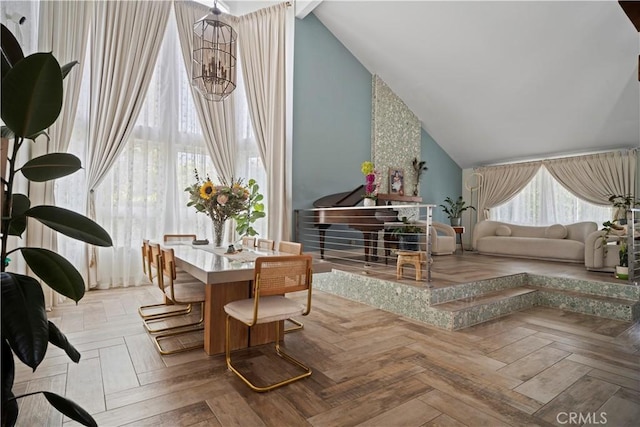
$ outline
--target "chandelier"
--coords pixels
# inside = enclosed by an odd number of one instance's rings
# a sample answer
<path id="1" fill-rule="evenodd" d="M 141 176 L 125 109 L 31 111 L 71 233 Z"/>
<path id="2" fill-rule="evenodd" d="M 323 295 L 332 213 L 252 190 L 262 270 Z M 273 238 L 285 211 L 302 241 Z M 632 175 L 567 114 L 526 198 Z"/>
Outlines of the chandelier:
<path id="1" fill-rule="evenodd" d="M 236 47 L 237 33 L 231 26 L 219 20 L 221 12 L 217 7 L 217 0 L 208 14 L 196 22 L 193 26 L 192 84 L 205 98 L 214 101 L 222 101 L 236 88 Z"/>

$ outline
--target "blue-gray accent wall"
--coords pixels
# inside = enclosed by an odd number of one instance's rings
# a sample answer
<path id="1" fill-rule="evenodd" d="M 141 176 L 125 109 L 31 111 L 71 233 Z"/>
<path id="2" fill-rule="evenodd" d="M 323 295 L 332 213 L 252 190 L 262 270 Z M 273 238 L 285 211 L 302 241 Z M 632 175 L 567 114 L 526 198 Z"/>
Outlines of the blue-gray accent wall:
<path id="1" fill-rule="evenodd" d="M 312 207 L 313 201 L 325 195 L 352 190 L 364 182 L 360 169 L 361 162 L 371 159 L 371 139 L 372 75 L 313 14 L 309 14 L 304 20 L 296 20 L 295 33 L 293 115 L 292 182 L 292 205 L 294 209 L 306 209 Z M 427 161 L 428 170 L 422 175 L 421 194 L 425 203 L 441 204 L 446 196 L 456 197 L 462 193 L 462 170 L 422 128 L 421 135 L 422 158 Z M 441 221 L 446 219 L 438 207 L 434 212 L 434 219 Z"/>

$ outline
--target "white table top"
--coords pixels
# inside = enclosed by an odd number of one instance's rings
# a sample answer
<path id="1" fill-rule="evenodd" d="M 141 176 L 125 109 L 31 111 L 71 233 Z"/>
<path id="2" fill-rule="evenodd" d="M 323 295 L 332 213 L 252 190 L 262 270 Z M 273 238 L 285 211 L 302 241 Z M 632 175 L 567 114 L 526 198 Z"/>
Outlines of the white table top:
<path id="1" fill-rule="evenodd" d="M 228 283 L 239 281 L 249 281 L 253 279 L 254 274 L 255 258 L 264 256 L 291 255 L 284 253 L 254 248 L 246 248 L 235 254 L 225 254 L 226 248 L 217 248 L 212 245 L 193 245 L 189 243 L 165 244 L 163 246 L 173 248 L 177 267 L 189 273 L 198 279 L 208 284 Z M 331 270 L 331 263 L 323 260 L 314 259 L 313 266 L 313 272 L 326 272 Z"/>

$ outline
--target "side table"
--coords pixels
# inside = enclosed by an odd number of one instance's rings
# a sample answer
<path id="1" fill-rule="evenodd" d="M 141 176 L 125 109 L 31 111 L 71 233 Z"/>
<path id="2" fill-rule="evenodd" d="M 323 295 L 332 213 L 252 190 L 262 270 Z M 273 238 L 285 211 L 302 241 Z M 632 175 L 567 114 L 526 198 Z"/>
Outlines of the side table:
<path id="1" fill-rule="evenodd" d="M 462 236 L 464 234 L 465 228 L 464 226 L 452 226 L 455 232 L 459 242 L 461 250 L 461 253 L 464 253 L 464 249 L 463 245 Z"/>

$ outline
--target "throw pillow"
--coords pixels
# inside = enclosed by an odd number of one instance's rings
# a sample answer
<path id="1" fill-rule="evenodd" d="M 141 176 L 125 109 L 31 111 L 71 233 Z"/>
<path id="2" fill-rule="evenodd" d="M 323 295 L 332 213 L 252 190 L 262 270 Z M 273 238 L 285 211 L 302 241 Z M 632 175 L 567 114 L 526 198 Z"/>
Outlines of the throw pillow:
<path id="1" fill-rule="evenodd" d="M 560 224 L 553 224 L 555 225 L 548 226 L 545 230 L 545 237 L 551 239 L 564 239 L 567 235 L 567 230 L 565 226 Z"/>
<path id="2" fill-rule="evenodd" d="M 507 226 L 505 225 L 501 225 L 497 227 L 495 232 L 496 236 L 500 236 L 505 237 L 511 236 L 511 229 Z"/>

